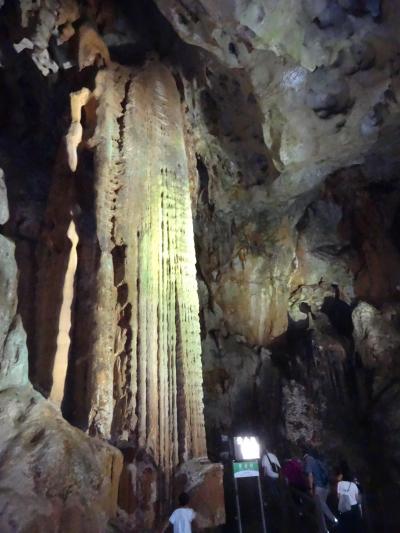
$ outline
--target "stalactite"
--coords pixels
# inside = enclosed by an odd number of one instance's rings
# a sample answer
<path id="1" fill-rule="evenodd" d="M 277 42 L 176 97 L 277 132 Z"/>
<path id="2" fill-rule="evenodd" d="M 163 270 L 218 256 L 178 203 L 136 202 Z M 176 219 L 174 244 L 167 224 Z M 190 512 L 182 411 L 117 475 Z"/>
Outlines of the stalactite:
<path id="1" fill-rule="evenodd" d="M 87 24 L 83 24 L 79 29 L 79 42 L 78 59 L 79 69 L 81 70 L 96 63 L 99 65 L 102 63 L 109 67 L 110 63 L 110 55 L 107 47 L 103 40 L 94 28 Z"/>
<path id="2" fill-rule="evenodd" d="M 98 90 L 101 95 L 97 112 L 98 122 L 94 138 L 91 142 L 96 145 L 95 165 L 96 175 L 96 217 L 99 252 L 97 279 L 97 299 L 95 313 L 96 328 L 91 359 L 89 383 L 89 426 L 91 434 L 98 434 L 106 437 L 110 435 L 113 413 L 113 373 L 115 353 L 114 346 L 117 327 L 116 309 L 117 305 L 117 290 L 114 283 L 113 261 L 111 252 L 115 246 L 115 237 L 114 233 L 116 196 L 119 185 L 120 163 L 120 150 L 119 145 L 120 137 L 119 120 L 123 110 L 121 104 L 123 100 L 127 75 L 124 69 L 113 67 L 100 72 L 97 77 Z"/>
<path id="3" fill-rule="evenodd" d="M 135 286 L 138 279 L 137 305 L 138 331 L 137 355 L 138 367 L 138 441 L 169 473 L 178 460 L 178 453 L 182 459 L 206 454 L 202 405 L 202 385 L 198 307 L 191 207 L 188 172 L 179 95 L 173 79 L 168 70 L 157 64 L 153 64 L 132 79 L 127 99 L 127 107 L 124 117 L 124 138 L 123 145 L 125 194 L 117 199 L 121 204 L 132 205 L 128 189 L 137 194 L 143 200 L 128 220 L 132 221 L 137 246 L 128 246 L 127 257 L 138 252 L 137 271 L 129 273 L 128 287 Z M 117 210 L 117 218 L 124 216 L 118 227 L 129 228 L 126 209 Z M 125 230 L 123 240 L 128 243 L 133 239 Z M 181 454 L 178 449 L 178 441 L 184 443 Z"/>
<path id="4" fill-rule="evenodd" d="M 83 89 L 70 95 L 72 126 L 59 153 L 59 166 L 50 193 L 39 248 L 34 349 L 37 364 L 33 371 L 36 386 L 62 407 L 63 415 L 80 428 L 129 450 L 127 462 L 135 464 L 137 470 L 129 469 L 128 479 L 142 523 L 152 528 L 158 515 L 163 515 L 170 503 L 177 469 L 183 463 L 206 455 L 203 406 L 201 354 L 194 242 L 191 206 L 190 177 L 181 104 L 174 78 L 168 68 L 153 60 L 140 69 L 123 67 L 113 63 L 97 72 L 94 91 Z M 91 194 L 87 201 L 82 192 Z"/>
<path id="5" fill-rule="evenodd" d="M 173 77 L 167 68 L 156 62 L 151 62 L 139 72 L 113 65 L 97 74 L 94 94 L 98 101 L 96 131 L 89 143 L 94 149 L 96 231 L 98 244 L 93 340 L 89 363 L 88 396 L 90 433 L 126 441 L 149 457 L 160 472 L 159 488 L 165 501 L 169 500 L 172 476 L 178 464 L 191 458 L 206 455 L 203 413 L 201 356 L 197 290 L 189 177 L 181 105 L 178 91 Z"/>
<path id="6" fill-rule="evenodd" d="M 91 97 L 91 93 L 88 88 L 84 87 L 79 91 L 70 94 L 71 120 L 71 124 L 68 132 L 66 136 L 66 147 L 69 167 L 73 173 L 77 170 L 78 158 L 77 149 L 82 140 L 83 132 L 83 128 L 81 122 L 82 107 L 86 105 Z"/>

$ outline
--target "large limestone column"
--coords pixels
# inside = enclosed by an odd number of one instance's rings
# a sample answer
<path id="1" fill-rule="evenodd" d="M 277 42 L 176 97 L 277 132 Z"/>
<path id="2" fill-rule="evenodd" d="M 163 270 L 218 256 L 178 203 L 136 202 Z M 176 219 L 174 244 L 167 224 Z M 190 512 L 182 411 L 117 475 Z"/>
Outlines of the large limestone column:
<path id="1" fill-rule="evenodd" d="M 93 251 L 92 271 L 87 272 L 91 286 L 87 318 L 74 321 L 72 351 L 77 362 L 84 357 L 87 362 L 87 372 L 77 363 L 71 366 L 70 380 L 73 390 L 86 390 L 87 426 L 89 434 L 112 440 L 124 451 L 126 465 L 120 489 L 120 504 L 130 515 L 135 528 L 152 529 L 169 508 L 173 494 L 174 478 L 186 479 L 189 486 L 196 486 L 186 472 L 205 469 L 204 477 L 196 474 L 196 481 L 217 484 L 222 499 L 222 478 L 220 465 L 210 465 L 207 458 L 204 422 L 199 314 L 188 163 L 180 98 L 173 75 L 166 67 L 154 61 L 137 70 L 111 64 L 97 73 L 95 89 L 83 104 L 86 117 L 87 106 L 96 102 L 96 121 L 93 137 L 82 131 L 82 140 L 71 148 L 81 150 L 81 142 L 94 151 L 95 241 Z M 88 350 L 77 354 L 74 340 L 88 338 Z M 79 412 L 82 400 L 77 393 L 70 406 L 72 412 Z M 221 522 L 222 510 L 208 523 L 209 527 Z M 78 306 L 82 304 L 78 282 L 76 295 Z M 180 468 L 183 464 L 187 466 L 183 478 Z M 78 255 L 78 273 L 82 272 Z"/>
<path id="2" fill-rule="evenodd" d="M 95 94 L 98 100 L 96 132 L 92 142 L 95 148 L 96 212 L 99 257 L 97 279 L 96 331 L 91 361 L 89 399 L 90 407 L 89 426 L 93 433 L 133 441 L 150 455 L 167 476 L 179 462 L 206 455 L 203 406 L 201 356 L 195 259 L 188 167 L 179 94 L 172 74 L 161 64 L 153 61 L 137 74 L 115 65 L 98 73 Z"/>

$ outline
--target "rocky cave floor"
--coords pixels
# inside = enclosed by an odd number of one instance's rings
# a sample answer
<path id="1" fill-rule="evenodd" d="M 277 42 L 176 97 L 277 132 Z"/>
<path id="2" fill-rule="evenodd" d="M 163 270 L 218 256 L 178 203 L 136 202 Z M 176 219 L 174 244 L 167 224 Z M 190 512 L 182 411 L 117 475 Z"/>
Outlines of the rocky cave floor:
<path id="1" fill-rule="evenodd" d="M 400 532 L 400 233 L 399 141 L 400 137 L 400 2 L 396 0 L 88 0 L 0 0 L 0 124 L 0 164 L 5 176 L 0 181 L 0 426 L 0 531 L 56 531 L 47 524 L 50 515 L 61 531 L 100 531 L 98 514 L 105 523 L 120 505 L 120 516 L 128 517 L 141 497 L 130 498 L 118 480 L 123 461 L 115 447 L 124 451 L 125 465 L 130 454 L 123 407 L 116 409 L 109 435 L 104 438 L 88 426 L 84 405 L 87 359 L 91 353 L 85 323 L 88 310 L 97 304 L 87 282 L 98 267 L 90 248 L 96 238 L 95 165 L 91 139 L 96 108 L 84 106 L 77 172 L 67 169 L 65 139 L 71 121 L 70 94 L 84 87 L 94 90 L 96 74 L 118 63 L 136 75 L 155 57 L 172 73 L 179 92 L 183 116 L 196 249 L 202 352 L 204 403 L 208 456 L 215 462 L 221 461 L 221 436 L 250 431 L 265 437 L 281 459 L 299 453 L 297 442 L 302 438 L 320 449 L 332 465 L 346 457 L 365 486 L 371 532 Z M 55 377 L 53 370 L 55 349 L 68 338 L 71 343 L 61 411 L 41 397 L 48 397 Z M 79 264 L 71 315 L 63 324 L 58 315 L 67 296 L 66 274 L 72 248 Z M 125 389 L 115 369 L 113 393 L 114 407 Z M 122 246 L 111 251 L 117 277 Z M 116 319 L 120 324 L 129 319 L 127 307 Z M 69 234 L 71 216 L 77 231 Z M 74 427 L 97 436 L 90 439 Z M 121 114 L 130 112 L 126 101 Z"/>

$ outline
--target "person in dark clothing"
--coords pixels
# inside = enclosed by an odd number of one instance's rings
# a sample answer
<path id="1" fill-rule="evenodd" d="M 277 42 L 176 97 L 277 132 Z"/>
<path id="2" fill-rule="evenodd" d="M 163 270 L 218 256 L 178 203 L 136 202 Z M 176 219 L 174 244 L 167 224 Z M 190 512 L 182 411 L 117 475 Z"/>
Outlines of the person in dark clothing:
<path id="1" fill-rule="evenodd" d="M 329 492 L 329 479 L 326 467 L 324 462 L 312 448 L 305 448 L 304 461 L 304 469 L 310 495 L 314 497 L 319 525 L 319 533 L 327 533 L 328 531 L 326 520 L 335 525 L 338 523 L 338 519 L 334 515 L 327 504 L 327 499 Z"/>
<path id="2" fill-rule="evenodd" d="M 317 529 L 315 506 L 314 498 L 308 493 L 306 477 L 301 460 L 294 457 L 285 461 L 282 468 L 282 475 L 286 483 L 286 494 L 287 508 L 293 527 L 287 531 L 296 531 L 296 533 L 309 533 Z"/>
<path id="3" fill-rule="evenodd" d="M 289 487 L 292 487 L 299 491 L 303 492 L 307 492 L 307 485 L 306 478 L 301 460 L 294 457 L 285 461 L 282 468 L 282 475 L 286 480 Z"/>

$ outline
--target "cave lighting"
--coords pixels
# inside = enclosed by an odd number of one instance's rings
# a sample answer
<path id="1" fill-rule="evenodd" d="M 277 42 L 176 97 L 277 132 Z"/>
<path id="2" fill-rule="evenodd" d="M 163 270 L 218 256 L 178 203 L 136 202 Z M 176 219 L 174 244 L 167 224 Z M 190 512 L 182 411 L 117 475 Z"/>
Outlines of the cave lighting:
<path id="1" fill-rule="evenodd" d="M 258 439 L 254 436 L 238 436 L 234 438 L 235 456 L 236 460 L 254 460 L 260 458 L 260 444 Z"/>

